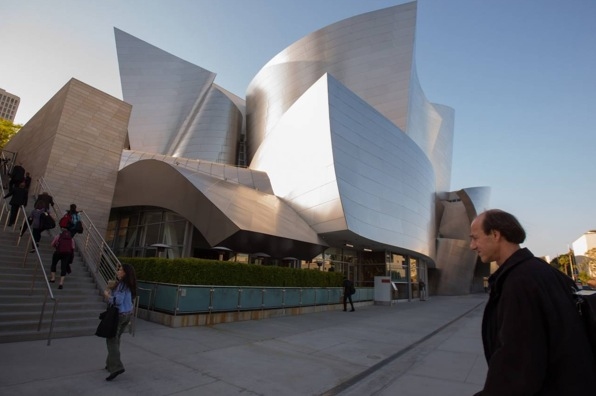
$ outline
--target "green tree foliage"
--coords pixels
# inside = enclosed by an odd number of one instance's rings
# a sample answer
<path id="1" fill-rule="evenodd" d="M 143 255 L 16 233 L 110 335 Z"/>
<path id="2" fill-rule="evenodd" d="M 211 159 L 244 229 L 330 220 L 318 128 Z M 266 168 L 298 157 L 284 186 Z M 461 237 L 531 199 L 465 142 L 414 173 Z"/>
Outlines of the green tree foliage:
<path id="1" fill-rule="evenodd" d="M 583 284 L 587 284 L 590 279 L 591 279 L 587 272 L 580 272 L 578 276 L 578 278 L 582 283 Z"/>
<path id="2" fill-rule="evenodd" d="M 592 275 L 596 274 L 596 248 L 592 248 L 585 253 L 585 260 L 586 266 L 585 268 L 589 269 L 589 270 Z M 595 279 L 594 275 L 589 279 Z"/>
<path id="3" fill-rule="evenodd" d="M 0 117 L 0 149 L 3 149 L 6 144 L 23 126 L 19 124 L 15 124 L 8 120 L 2 119 Z"/>
<path id="4" fill-rule="evenodd" d="M 550 262 L 550 265 L 556 268 L 562 272 L 569 276 L 571 274 L 570 263 L 570 259 L 568 254 L 562 254 L 564 255 L 560 255 L 554 259 Z"/>

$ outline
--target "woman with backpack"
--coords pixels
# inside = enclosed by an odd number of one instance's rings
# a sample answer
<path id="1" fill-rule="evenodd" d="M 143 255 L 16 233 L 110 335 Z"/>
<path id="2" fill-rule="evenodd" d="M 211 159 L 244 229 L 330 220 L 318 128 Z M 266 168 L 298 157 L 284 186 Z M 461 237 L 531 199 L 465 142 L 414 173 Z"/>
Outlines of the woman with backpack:
<path id="1" fill-rule="evenodd" d="M 49 282 L 54 283 L 56 278 L 56 267 L 59 260 L 61 263 L 61 271 L 58 289 L 63 289 L 64 281 L 66 275 L 71 272 L 70 269 L 70 265 L 73 260 L 74 251 L 75 247 L 75 243 L 71 236 L 70 232 L 65 228 L 63 227 L 61 233 L 53 239 L 51 246 L 56 249 L 52 256 L 52 260 L 50 278 Z"/>
<path id="2" fill-rule="evenodd" d="M 68 229 L 70 233 L 72 239 L 78 233 L 82 233 L 83 231 L 82 223 L 80 217 L 76 204 L 70 204 L 70 210 L 67 211 L 61 219 L 59 223 L 60 227 Z"/>

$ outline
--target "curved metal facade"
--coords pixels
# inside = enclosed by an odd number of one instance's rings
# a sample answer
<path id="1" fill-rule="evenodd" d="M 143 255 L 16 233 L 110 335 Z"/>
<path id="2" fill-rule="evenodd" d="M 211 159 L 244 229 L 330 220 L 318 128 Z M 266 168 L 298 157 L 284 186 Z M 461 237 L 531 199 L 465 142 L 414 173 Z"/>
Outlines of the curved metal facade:
<path id="1" fill-rule="evenodd" d="M 226 246 L 236 251 L 251 253 L 266 251 L 274 257 L 291 256 L 302 259 L 310 259 L 321 252 L 326 243 L 287 204 L 272 194 L 256 189 L 256 184 L 244 184 L 226 177 L 224 173 L 214 169 L 208 172 L 200 169 L 200 162 L 178 163 L 175 158 L 160 158 L 156 159 L 132 154 L 121 164 L 112 206 L 117 207 L 142 206 L 154 206 L 169 209 L 183 216 L 192 223 L 211 246 Z M 237 168 L 246 176 L 252 176 L 260 172 Z M 152 183 L 146 183 L 149 174 Z M 262 174 L 258 178 L 262 179 L 267 177 Z"/>
<path id="2" fill-rule="evenodd" d="M 416 3 L 413 2 L 360 15 L 335 23 L 308 35 L 285 49 L 268 62 L 258 73 L 249 85 L 247 92 L 247 110 L 248 152 L 250 160 L 266 136 L 292 104 L 317 80 L 327 72 L 373 107 L 403 131 L 407 131 L 407 121 L 416 18 Z"/>
<path id="3" fill-rule="evenodd" d="M 489 266 L 478 261 L 477 254 L 469 249 L 470 223 L 480 213 L 489 208 L 490 187 L 475 187 L 445 194 L 440 201 L 437 247 L 437 267 L 440 273 L 437 289 L 438 293 L 444 295 L 459 295 L 481 290 L 482 276 L 489 276 Z M 475 285 L 478 289 L 474 290 Z"/>
<path id="4" fill-rule="evenodd" d="M 287 201 L 316 232 L 333 244 L 343 245 L 341 240 L 331 241 L 327 238 L 339 232 L 350 231 L 353 244 L 356 237 L 367 244 L 374 243 L 411 250 L 427 256 L 434 255 L 434 175 L 432 165 L 416 143 L 377 111 L 331 76 L 325 75 L 289 108 L 276 126 L 266 137 L 254 157 L 251 168 L 262 170 L 269 175 L 275 194 Z"/>
<path id="5" fill-rule="evenodd" d="M 82 185 L 90 191 L 114 189 L 112 207 L 155 206 L 174 211 L 194 225 L 201 234 L 200 249 L 224 246 L 244 253 L 263 252 L 275 258 L 292 257 L 310 260 L 328 247 L 341 250 L 349 239 L 354 252 L 370 252 L 381 268 L 390 255 L 404 255 L 404 262 L 417 262 L 413 270 L 430 267 L 428 285 L 439 294 L 468 294 L 486 270 L 477 263 L 476 254 L 468 249 L 470 221 L 488 206 L 489 189 L 480 187 L 449 192 L 455 114 L 451 108 L 428 102 L 416 76 L 414 56 L 416 2 L 355 16 L 323 28 L 289 46 L 265 65 L 248 86 L 247 102 L 214 84 L 215 74 L 165 52 L 115 28 L 115 33 L 124 100 L 133 105 L 127 135 L 126 124 L 131 106 L 109 99 L 81 102 L 80 92 L 93 91 L 86 88 L 62 92 L 47 105 L 63 112 L 71 102 L 83 106 L 86 114 L 118 111 L 110 118 L 119 128 L 101 128 L 103 139 L 106 131 L 114 134 L 112 156 L 129 143 L 132 150 L 123 150 L 119 168 L 95 152 L 106 150 L 99 140 L 88 141 L 83 152 L 95 153 L 79 159 L 95 174 L 109 175 L 104 184 L 88 178 L 72 189 L 60 189 L 61 194 L 80 199 Z M 10 143 L 18 145 L 36 134 L 55 133 L 57 120 L 35 116 Z M 54 147 L 25 145 L 28 157 L 43 170 L 48 164 L 39 164 Z M 70 118 L 60 121 L 60 136 L 66 138 L 81 134 L 79 122 Z M 94 193 L 84 206 L 107 209 L 99 217 L 107 220 L 109 196 Z M 246 158 L 244 136 L 248 139 L 250 168 L 238 168 L 236 158 Z"/>
<path id="6" fill-rule="evenodd" d="M 134 150 L 205 160 L 235 165 L 237 142 L 242 131 L 243 103 L 241 99 L 213 84 L 216 74 L 192 64 L 119 30 L 115 29 L 116 42 L 123 95 L 125 101 L 133 105 L 129 128 L 130 148 Z"/>

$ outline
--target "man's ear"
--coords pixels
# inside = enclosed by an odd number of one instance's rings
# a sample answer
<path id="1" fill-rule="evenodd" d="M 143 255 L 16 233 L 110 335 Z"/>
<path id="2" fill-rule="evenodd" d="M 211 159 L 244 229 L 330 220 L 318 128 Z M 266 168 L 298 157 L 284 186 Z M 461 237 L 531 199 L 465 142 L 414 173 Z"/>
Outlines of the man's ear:
<path id="1" fill-rule="evenodd" d="M 491 230 L 491 235 L 496 241 L 500 240 L 501 236 L 501 235 L 500 231 L 496 230 L 492 229 L 494 230 Z"/>

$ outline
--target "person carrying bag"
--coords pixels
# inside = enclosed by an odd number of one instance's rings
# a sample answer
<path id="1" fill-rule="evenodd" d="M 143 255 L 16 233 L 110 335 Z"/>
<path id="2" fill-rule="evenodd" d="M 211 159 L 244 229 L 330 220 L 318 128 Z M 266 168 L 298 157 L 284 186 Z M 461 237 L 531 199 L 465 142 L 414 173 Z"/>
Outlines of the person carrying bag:
<path id="1" fill-rule="evenodd" d="M 101 321 L 98 326 L 95 333 L 99 337 L 106 338 L 110 338 L 115 337 L 118 329 L 119 313 L 118 308 L 110 304 L 108 304 L 106 311 L 103 312 L 98 316 Z"/>
<path id="2" fill-rule="evenodd" d="M 105 369 L 111 374 L 105 380 L 110 382 L 125 371 L 123 364 L 120 357 L 120 339 L 122 334 L 129 324 L 133 313 L 133 302 L 136 297 L 136 277 L 134 269 L 131 265 L 127 264 L 117 267 L 117 283 L 110 288 L 109 286 L 104 291 L 104 295 L 110 306 L 116 308 L 117 312 L 117 322 L 115 334 L 111 337 L 106 337 L 106 343 L 108 352 Z M 115 315 L 112 311 L 111 315 Z"/>

